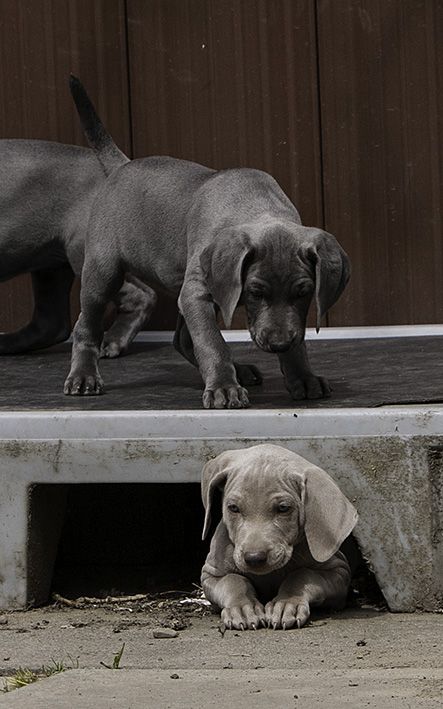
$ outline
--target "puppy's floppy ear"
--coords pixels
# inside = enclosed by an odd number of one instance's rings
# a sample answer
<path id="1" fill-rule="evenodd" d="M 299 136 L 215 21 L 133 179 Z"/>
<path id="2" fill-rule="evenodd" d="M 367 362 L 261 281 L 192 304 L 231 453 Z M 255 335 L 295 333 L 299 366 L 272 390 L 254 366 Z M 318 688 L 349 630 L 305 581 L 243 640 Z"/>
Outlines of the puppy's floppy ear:
<path id="1" fill-rule="evenodd" d="M 305 503 L 304 507 L 305 519 L 305 533 L 310 551 L 315 560 L 319 562 L 325 562 L 336 553 L 342 543 L 349 535 L 357 522 L 358 516 L 356 510 L 331 478 L 321 469 L 315 466 L 310 466 L 305 472 Z"/>
<path id="2" fill-rule="evenodd" d="M 215 302 L 219 305 L 226 327 L 230 326 L 233 314 L 241 295 L 243 285 L 242 280 L 242 271 L 245 258 L 251 252 L 251 246 L 248 236 L 242 230 L 231 228 L 225 228 L 216 235 L 213 240 L 202 252 L 200 256 L 200 263 L 210 292 Z"/>
<path id="3" fill-rule="evenodd" d="M 316 312 L 316 330 L 319 331 L 322 317 L 338 299 L 345 287 L 350 277 L 350 262 L 348 257 L 333 235 L 319 230 L 314 239 L 314 243 L 307 246 L 307 255 L 315 265 L 315 290 Z"/>
<path id="4" fill-rule="evenodd" d="M 203 468 L 201 483 L 201 490 L 202 500 L 205 510 L 205 515 L 204 526 L 202 534 L 202 539 L 206 539 L 211 523 L 211 508 L 215 490 L 224 488 L 228 475 L 228 468 L 226 464 L 226 451 L 215 458 L 208 461 Z"/>

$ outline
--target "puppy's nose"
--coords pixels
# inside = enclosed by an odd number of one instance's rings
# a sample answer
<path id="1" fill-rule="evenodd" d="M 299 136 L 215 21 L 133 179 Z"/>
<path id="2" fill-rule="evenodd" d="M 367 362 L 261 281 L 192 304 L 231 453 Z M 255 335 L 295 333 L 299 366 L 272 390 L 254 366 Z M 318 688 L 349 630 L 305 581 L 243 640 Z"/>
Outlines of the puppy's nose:
<path id="1" fill-rule="evenodd" d="M 269 342 L 270 351 L 275 352 L 282 352 L 286 351 L 290 348 L 291 342 L 273 342 Z"/>
<path id="2" fill-rule="evenodd" d="M 294 335 L 293 331 L 276 329 L 268 332 L 267 335 L 267 339 L 268 345 L 270 350 L 274 352 L 282 352 L 287 350 L 290 348 Z"/>
<path id="3" fill-rule="evenodd" d="M 245 552 L 244 559 L 247 565 L 253 567 L 257 567 L 261 566 L 266 562 L 267 558 L 267 552 L 262 550 L 258 551 Z"/>

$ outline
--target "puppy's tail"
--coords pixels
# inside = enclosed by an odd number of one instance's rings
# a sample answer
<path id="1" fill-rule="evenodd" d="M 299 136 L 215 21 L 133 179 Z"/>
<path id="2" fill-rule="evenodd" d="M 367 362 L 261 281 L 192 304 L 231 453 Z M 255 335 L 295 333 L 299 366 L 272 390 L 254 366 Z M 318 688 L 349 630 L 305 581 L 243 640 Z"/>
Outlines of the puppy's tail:
<path id="1" fill-rule="evenodd" d="M 84 87 L 78 78 L 71 74 L 69 82 L 71 94 L 75 103 L 85 135 L 91 148 L 96 152 L 98 158 L 104 169 L 106 175 L 110 174 L 115 168 L 129 161 L 129 159 L 117 146 L 110 135 L 105 128 L 97 114 L 93 105 Z"/>

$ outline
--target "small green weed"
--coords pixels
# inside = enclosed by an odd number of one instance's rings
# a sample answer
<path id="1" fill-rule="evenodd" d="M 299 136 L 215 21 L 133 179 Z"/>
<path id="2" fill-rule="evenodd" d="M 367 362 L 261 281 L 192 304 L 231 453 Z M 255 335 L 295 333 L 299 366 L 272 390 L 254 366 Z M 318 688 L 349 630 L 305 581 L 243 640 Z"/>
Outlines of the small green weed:
<path id="1" fill-rule="evenodd" d="M 27 668 L 23 668 L 19 667 L 14 675 L 5 680 L 2 692 L 8 692 L 21 687 L 25 686 L 34 682 L 38 680 L 39 676 L 36 672 Z"/>
<path id="2" fill-rule="evenodd" d="M 75 663 L 71 660 L 72 664 L 69 668 L 64 661 L 60 661 L 52 660 L 50 665 L 43 665 L 39 670 L 35 671 L 28 668 L 18 668 L 15 674 L 5 680 L 3 688 L 0 691 L 4 693 L 17 689 L 32 683 L 44 677 L 48 677 L 63 672 L 67 669 L 74 667 L 78 667 L 78 659 Z"/>
<path id="3" fill-rule="evenodd" d="M 120 667 L 120 662 L 125 648 L 125 644 L 124 642 L 121 648 L 114 656 L 112 666 L 104 663 L 105 662 L 100 662 L 100 664 L 108 669 L 119 669 Z"/>

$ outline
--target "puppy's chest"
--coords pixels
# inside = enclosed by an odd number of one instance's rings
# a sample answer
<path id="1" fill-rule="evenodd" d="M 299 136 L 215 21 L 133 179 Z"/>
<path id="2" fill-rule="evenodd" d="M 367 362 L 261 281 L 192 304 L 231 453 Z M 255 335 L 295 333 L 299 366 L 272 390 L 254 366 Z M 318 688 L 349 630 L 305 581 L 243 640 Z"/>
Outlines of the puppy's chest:
<path id="1" fill-rule="evenodd" d="M 265 575 L 244 574 L 250 581 L 256 590 L 259 600 L 265 603 L 273 598 L 277 593 L 284 579 L 291 573 L 296 573 L 298 569 L 303 567 L 306 568 L 306 565 L 295 559 L 291 558 L 289 562 L 282 568 Z"/>

